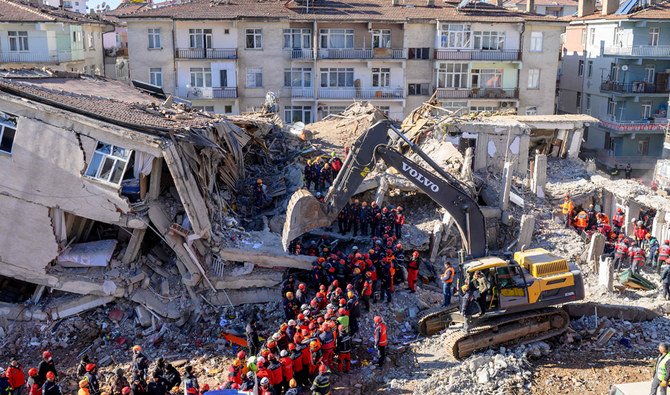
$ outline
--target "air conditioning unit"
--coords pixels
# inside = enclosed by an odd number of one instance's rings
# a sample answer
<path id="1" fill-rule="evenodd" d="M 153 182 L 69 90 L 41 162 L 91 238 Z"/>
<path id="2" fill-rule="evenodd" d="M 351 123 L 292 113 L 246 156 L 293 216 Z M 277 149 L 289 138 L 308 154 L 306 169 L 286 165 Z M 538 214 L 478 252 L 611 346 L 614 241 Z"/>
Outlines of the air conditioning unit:
<path id="1" fill-rule="evenodd" d="M 503 108 L 512 108 L 516 107 L 516 102 L 514 101 L 504 101 L 500 102 L 500 107 Z"/>

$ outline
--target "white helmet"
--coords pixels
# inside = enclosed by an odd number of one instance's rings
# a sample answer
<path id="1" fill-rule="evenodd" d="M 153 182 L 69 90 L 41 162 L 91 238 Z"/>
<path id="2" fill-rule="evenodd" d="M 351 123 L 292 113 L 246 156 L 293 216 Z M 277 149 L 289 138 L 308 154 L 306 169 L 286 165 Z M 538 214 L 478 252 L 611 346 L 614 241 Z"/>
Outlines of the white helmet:
<path id="1" fill-rule="evenodd" d="M 260 382 L 262 384 L 260 385 L 265 385 L 269 384 L 269 379 L 267 377 L 263 377 Z"/>

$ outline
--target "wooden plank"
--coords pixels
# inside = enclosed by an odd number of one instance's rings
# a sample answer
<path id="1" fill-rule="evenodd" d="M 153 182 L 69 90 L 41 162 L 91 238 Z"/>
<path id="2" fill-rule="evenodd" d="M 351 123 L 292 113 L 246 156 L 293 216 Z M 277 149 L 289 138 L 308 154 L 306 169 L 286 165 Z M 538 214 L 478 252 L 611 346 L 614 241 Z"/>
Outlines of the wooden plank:
<path id="1" fill-rule="evenodd" d="M 308 270 L 312 268 L 312 263 L 316 258 L 303 255 L 291 255 L 278 252 L 274 252 L 280 249 L 272 251 L 262 250 L 247 250 L 235 248 L 225 248 L 220 250 L 219 254 L 223 260 L 238 262 L 250 262 L 262 267 L 273 268 L 277 267 L 294 268 Z"/>
<path id="2" fill-rule="evenodd" d="M 199 274 L 200 272 L 198 268 L 192 260 L 190 256 L 183 246 L 183 238 L 169 234 L 169 227 L 172 223 L 165 213 L 161 206 L 155 202 L 149 207 L 149 218 L 156 228 L 162 235 L 168 244 L 173 250 L 178 257 L 178 261 L 182 263 L 190 274 Z"/>

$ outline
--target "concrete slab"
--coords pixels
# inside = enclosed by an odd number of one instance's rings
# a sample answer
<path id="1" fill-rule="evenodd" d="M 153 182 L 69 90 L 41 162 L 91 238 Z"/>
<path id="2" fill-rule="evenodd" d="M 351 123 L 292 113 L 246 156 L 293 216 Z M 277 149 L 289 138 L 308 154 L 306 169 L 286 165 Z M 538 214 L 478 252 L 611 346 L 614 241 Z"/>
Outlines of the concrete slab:
<path id="1" fill-rule="evenodd" d="M 106 304 L 111 302 L 116 298 L 113 296 L 107 296 L 101 297 L 93 295 L 88 295 L 73 300 L 60 305 L 50 310 L 49 314 L 51 319 L 55 320 L 69 317 L 83 312 Z"/>

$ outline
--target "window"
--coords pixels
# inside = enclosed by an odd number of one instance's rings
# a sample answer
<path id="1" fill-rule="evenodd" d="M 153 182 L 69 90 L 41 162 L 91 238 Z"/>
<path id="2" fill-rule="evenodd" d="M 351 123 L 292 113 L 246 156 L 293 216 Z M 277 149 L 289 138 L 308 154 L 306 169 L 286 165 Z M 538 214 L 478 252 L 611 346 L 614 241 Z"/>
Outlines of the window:
<path id="1" fill-rule="evenodd" d="M 591 107 L 591 94 L 586 94 L 585 99 L 585 111 L 588 113 L 590 113 Z"/>
<path id="2" fill-rule="evenodd" d="M 526 107 L 526 115 L 537 115 L 537 108 L 536 106 Z"/>
<path id="3" fill-rule="evenodd" d="M 372 38 L 373 48 L 391 48 L 391 30 L 381 29 L 383 30 L 372 30 Z"/>
<path id="4" fill-rule="evenodd" d="M 645 82 L 653 84 L 655 81 L 655 67 L 653 66 L 647 66 L 649 67 L 645 67 L 645 78 L 644 80 Z"/>
<path id="5" fill-rule="evenodd" d="M 312 87 L 312 68 L 294 68 L 292 69 L 285 69 L 284 76 L 284 86 L 287 87 L 307 88 Z"/>
<path id="6" fill-rule="evenodd" d="M 659 42 L 660 33 L 660 29 L 656 27 L 652 28 L 649 28 L 649 30 L 648 45 L 653 46 L 657 46 Z"/>
<path id="7" fill-rule="evenodd" d="M 225 105 L 224 108 L 224 113 L 227 114 L 231 114 L 233 111 L 233 106 L 231 105 Z"/>
<path id="8" fill-rule="evenodd" d="M 162 75 L 162 69 L 160 68 L 150 68 L 150 84 L 157 86 L 161 86 L 161 88 L 163 84 Z"/>
<path id="9" fill-rule="evenodd" d="M 214 106 L 192 106 L 193 109 L 197 110 L 204 111 L 212 113 L 214 112 Z"/>
<path id="10" fill-rule="evenodd" d="M 640 137 L 638 141 L 638 153 L 641 155 L 648 155 L 649 153 L 649 147 L 650 139 L 649 135 L 644 137 Z"/>
<path id="11" fill-rule="evenodd" d="M 28 40 L 28 35 L 27 31 L 8 31 L 10 51 L 29 51 Z"/>
<path id="12" fill-rule="evenodd" d="M 189 48 L 212 48 L 212 29 L 189 29 Z"/>
<path id="13" fill-rule="evenodd" d="M 72 2 L 70 1 L 64 1 L 63 3 L 63 7 L 66 8 L 72 8 Z"/>
<path id="14" fill-rule="evenodd" d="M 388 87 L 390 84 L 390 68 L 372 68 L 372 87 Z"/>
<path id="15" fill-rule="evenodd" d="M 440 63 L 437 74 L 437 84 L 438 88 L 467 88 L 468 63 Z"/>
<path id="16" fill-rule="evenodd" d="M 284 112 L 284 118 L 285 122 L 290 123 L 299 122 L 308 123 L 312 122 L 312 106 L 286 106 Z"/>
<path id="17" fill-rule="evenodd" d="M 412 83 L 408 84 L 408 95 L 413 96 L 415 95 L 420 96 L 425 96 L 429 95 L 429 84 L 427 83 Z"/>
<path id="18" fill-rule="evenodd" d="M 329 115 L 334 114 L 338 114 L 343 112 L 346 110 L 346 106 L 320 106 L 319 109 L 319 115 L 321 119 L 322 119 Z"/>
<path id="19" fill-rule="evenodd" d="M 320 47 L 324 49 L 350 49 L 354 47 L 354 29 L 320 29 Z"/>
<path id="20" fill-rule="evenodd" d="M 251 68 L 247 69 L 246 78 L 246 88 L 259 88 L 263 86 L 262 73 L 262 69 L 258 68 Z"/>
<path id="21" fill-rule="evenodd" d="M 641 116 L 644 120 L 645 119 L 651 118 L 652 102 L 643 102 L 641 105 Z"/>
<path id="22" fill-rule="evenodd" d="M 230 34 L 230 29 L 224 29 L 224 34 L 226 35 Z"/>
<path id="23" fill-rule="evenodd" d="M 190 83 L 192 87 L 212 87 L 212 79 L 211 68 L 190 68 Z"/>
<path id="24" fill-rule="evenodd" d="M 504 48 L 505 38 L 505 32 L 487 31 L 474 31 L 474 48 L 481 50 L 501 50 Z"/>
<path id="25" fill-rule="evenodd" d="M 592 77 L 593 71 L 593 61 L 588 61 L 587 64 L 587 77 L 590 78 Z"/>
<path id="26" fill-rule="evenodd" d="M 72 42 L 75 43 L 82 43 L 82 32 L 80 31 L 73 31 L 72 34 Z"/>
<path id="27" fill-rule="evenodd" d="M 430 57 L 430 48 L 409 48 L 408 53 L 408 59 L 429 59 Z"/>
<path id="28" fill-rule="evenodd" d="M 528 89 L 539 89 L 540 74 L 540 70 L 538 69 L 529 69 L 528 72 L 528 86 L 527 84 Z"/>
<path id="29" fill-rule="evenodd" d="M 283 32 L 284 37 L 283 48 L 286 49 L 311 49 L 311 29 L 284 29 Z"/>
<path id="30" fill-rule="evenodd" d="M 441 107 L 442 107 L 448 110 L 455 111 L 462 110 L 467 108 L 467 101 L 444 101 L 446 102 L 441 102 Z"/>
<path id="31" fill-rule="evenodd" d="M 471 74 L 471 87 L 476 88 L 502 88 L 502 81 L 503 69 L 472 69 Z"/>
<path id="32" fill-rule="evenodd" d="M 543 32 L 531 32 L 530 47 L 530 52 L 542 52 L 543 50 Z"/>
<path id="33" fill-rule="evenodd" d="M 619 82 L 619 78 L 621 69 L 620 70 L 620 65 L 616 64 L 612 64 L 610 72 L 610 80 L 615 82 Z"/>
<path id="34" fill-rule="evenodd" d="M 584 62 L 583 60 L 579 60 L 578 63 L 578 76 L 582 76 L 584 72 Z"/>
<path id="35" fill-rule="evenodd" d="M 581 92 L 576 92 L 576 104 L 575 104 L 578 109 L 582 108 L 581 107 L 582 92 L 581 94 Z"/>
<path id="36" fill-rule="evenodd" d="M 461 48 L 468 48 L 470 45 L 470 26 L 462 24 L 443 24 L 440 33 L 440 48 L 452 48 L 456 49 Z"/>
<path id="37" fill-rule="evenodd" d="M 121 147 L 101 142 L 98 142 L 97 147 L 92 157 L 88 167 L 85 173 L 86 176 L 108 183 L 119 185 L 128 163 L 131 151 Z"/>
<path id="38" fill-rule="evenodd" d="M 607 110 L 607 114 L 613 116 L 611 117 L 615 117 L 616 113 L 616 102 L 610 98 L 608 98 Z"/>
<path id="39" fill-rule="evenodd" d="M 16 131 L 16 122 L 10 118 L 6 118 L 4 119 L 0 119 L 0 152 L 11 154 Z"/>
<path id="40" fill-rule="evenodd" d="M 160 32 L 160 28 L 149 28 L 148 31 L 148 48 L 151 49 L 157 49 L 161 48 Z"/>
<path id="41" fill-rule="evenodd" d="M 486 105 L 481 105 L 479 106 L 471 106 L 470 108 L 470 112 L 476 112 L 491 111 L 495 111 L 499 110 L 499 107 L 498 106 Z"/>
<path id="42" fill-rule="evenodd" d="M 354 87 L 354 68 L 321 68 L 320 71 L 320 87 Z"/>
<path id="43" fill-rule="evenodd" d="M 246 49 L 262 49 L 262 29 L 246 29 Z"/>
<path id="44" fill-rule="evenodd" d="M 614 34 L 614 45 L 620 47 L 624 46 L 623 45 L 624 37 L 624 32 L 623 28 L 619 27 L 615 27 Z"/>
<path id="45" fill-rule="evenodd" d="M 589 28 L 589 40 L 591 45 L 594 45 L 595 43 L 595 33 L 596 29 L 594 28 Z"/>
<path id="46" fill-rule="evenodd" d="M 94 37 L 93 32 L 89 32 L 87 36 L 87 43 L 88 49 L 92 49 L 91 50 L 95 49 L 94 46 Z"/>

